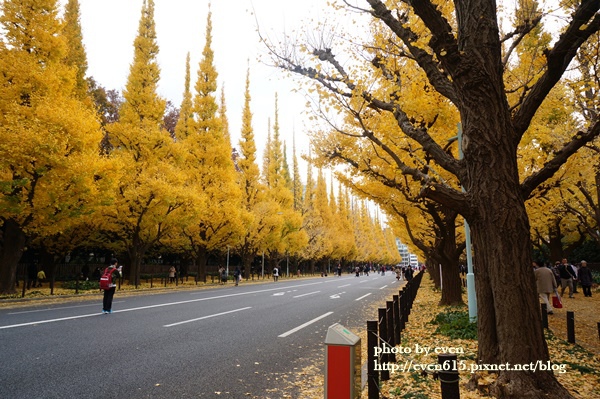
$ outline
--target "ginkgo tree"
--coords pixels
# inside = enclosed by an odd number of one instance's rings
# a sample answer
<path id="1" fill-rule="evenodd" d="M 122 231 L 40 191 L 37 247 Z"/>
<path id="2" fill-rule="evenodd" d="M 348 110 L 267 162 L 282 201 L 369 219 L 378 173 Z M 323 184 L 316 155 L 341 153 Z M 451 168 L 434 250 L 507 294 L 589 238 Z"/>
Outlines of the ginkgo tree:
<path id="1" fill-rule="evenodd" d="M 57 234 L 76 222 L 78 217 L 92 211 L 96 190 L 95 179 L 100 177 L 99 143 L 102 137 L 96 113 L 90 102 L 84 101 L 77 89 L 77 68 L 66 60 L 68 44 L 59 17 L 58 2 L 54 0 L 17 0 L 1 2 L 0 7 L 0 22 L 2 29 L 0 36 L 0 93 L 0 222 L 2 231 L 0 253 L 0 293 L 14 293 L 17 264 L 28 241 L 38 236 Z"/>
<path id="2" fill-rule="evenodd" d="M 542 44 L 545 62 L 528 84 L 513 87 L 515 94 L 507 93 L 508 81 L 505 71 L 509 63 L 528 62 L 513 51 L 541 21 L 535 2 L 530 2 L 529 13 L 516 14 L 509 32 L 502 34 L 496 0 L 436 2 L 430 0 L 394 2 L 367 0 L 363 8 L 344 2 L 354 13 L 362 13 L 385 39 L 362 40 L 365 45 L 349 50 L 344 48 L 340 55 L 361 54 L 350 62 L 337 56 L 337 49 L 327 41 L 285 47 L 279 50 L 271 46 L 275 62 L 283 69 L 306 77 L 315 82 L 321 102 L 347 118 L 334 125 L 340 137 L 320 153 L 333 160 L 346 151 L 345 140 L 361 141 L 376 148 L 380 155 L 389 161 L 386 169 L 373 165 L 383 181 L 401 186 L 405 177 L 420 182 L 420 195 L 463 214 L 471 226 L 477 267 L 476 280 L 478 310 L 479 362 L 486 364 L 525 364 L 550 361 L 544 338 L 531 266 L 530 228 L 525 203 L 535 189 L 559 170 L 572 155 L 600 134 L 600 122 L 597 118 L 579 123 L 541 168 L 521 175 L 517 159 L 518 149 L 538 111 L 551 91 L 558 83 L 579 49 L 600 27 L 599 1 L 575 1 L 567 24 L 553 44 Z M 432 90 L 440 94 L 454 107 L 462 125 L 461 147 L 464 157 L 458 158 L 446 150 L 447 135 L 435 131 L 436 118 L 429 118 L 418 109 L 411 109 L 412 98 L 404 97 L 404 87 L 399 71 L 408 63 L 426 74 L 428 84 L 420 95 L 427 98 Z M 556 380 L 551 371 L 522 371 L 502 370 L 490 390 L 495 396 L 509 398 L 563 398 L 572 396 Z M 383 130 L 368 123 L 374 112 L 393 118 L 399 130 Z M 400 154 L 408 151 L 400 145 L 399 136 L 407 136 L 413 147 L 413 162 L 407 162 Z M 437 172 L 442 169 L 452 177 L 451 182 Z M 425 158 L 433 161 L 430 167 L 423 168 Z"/>
<path id="3" fill-rule="evenodd" d="M 137 286 L 140 281 L 140 269 L 146 253 L 179 224 L 179 215 L 187 199 L 183 174 L 179 173 L 181 157 L 170 134 L 163 126 L 163 117 L 166 101 L 157 94 L 157 87 L 160 77 L 160 71 L 156 58 L 159 50 L 156 37 L 153 0 L 145 0 L 142 7 L 138 31 L 134 44 L 134 57 L 124 92 L 119 121 L 107 127 L 113 149 L 109 157 L 120 169 L 117 187 L 110 205 L 103 209 L 104 216 L 102 230 L 107 246 L 126 251 L 130 260 L 129 282 Z"/>
<path id="4" fill-rule="evenodd" d="M 232 158 L 232 149 L 229 137 L 224 109 L 219 110 L 219 105 L 216 98 L 218 74 L 214 65 L 214 52 L 212 48 L 212 13 L 208 12 L 204 47 L 198 69 L 194 95 L 190 97 L 189 88 L 189 65 L 186 69 L 186 88 L 183 99 L 181 116 L 176 129 L 176 134 L 184 154 L 183 158 L 185 167 L 184 186 L 190 200 L 185 209 L 185 226 L 182 230 L 187 246 L 193 255 L 197 268 L 197 277 L 204 282 L 206 274 L 206 267 L 209 254 L 223 252 L 230 245 L 234 245 L 242 232 L 240 213 L 241 192 L 237 183 L 237 175 Z"/>
<path id="5" fill-rule="evenodd" d="M 272 209 L 270 233 L 266 235 L 265 252 L 273 266 L 277 265 L 285 258 L 289 259 L 290 254 L 294 255 L 307 243 L 307 235 L 302 229 L 302 216 L 294 207 L 294 196 L 291 178 L 285 155 L 285 147 L 280 138 L 279 110 L 277 94 L 275 100 L 273 135 L 269 134 L 267 144 L 265 149 L 264 164 L 265 197 Z"/>

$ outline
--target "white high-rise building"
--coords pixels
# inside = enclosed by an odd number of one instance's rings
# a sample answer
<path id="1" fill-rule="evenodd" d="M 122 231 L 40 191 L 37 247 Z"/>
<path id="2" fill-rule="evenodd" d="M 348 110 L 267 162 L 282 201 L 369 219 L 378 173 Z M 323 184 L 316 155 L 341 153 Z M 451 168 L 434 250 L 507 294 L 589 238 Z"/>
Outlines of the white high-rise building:
<path id="1" fill-rule="evenodd" d="M 396 238 L 397 247 L 400 255 L 402 259 L 401 261 L 401 265 L 404 266 L 408 266 L 410 263 L 410 255 L 407 244 L 401 244 L 403 243 L 399 240 L 401 239 Z"/>

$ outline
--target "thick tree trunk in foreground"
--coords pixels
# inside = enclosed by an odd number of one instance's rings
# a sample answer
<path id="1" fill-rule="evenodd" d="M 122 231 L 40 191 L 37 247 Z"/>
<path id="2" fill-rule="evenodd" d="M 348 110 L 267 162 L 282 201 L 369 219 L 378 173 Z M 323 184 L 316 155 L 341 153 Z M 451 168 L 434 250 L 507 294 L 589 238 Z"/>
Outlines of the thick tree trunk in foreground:
<path id="1" fill-rule="evenodd" d="M 7 219 L 2 226 L 2 246 L 0 250 L 0 294 L 12 294 L 16 293 L 16 274 L 18 263 L 22 256 L 25 246 L 27 237 L 17 222 L 12 219 Z"/>
<path id="2" fill-rule="evenodd" d="M 481 364 L 529 365 L 538 361 L 548 362 L 549 355 L 542 328 L 540 310 L 532 268 L 529 221 L 520 187 L 515 149 L 510 141 L 510 130 L 506 129 L 508 119 L 502 120 L 502 112 L 498 112 L 499 120 L 481 119 L 475 116 L 472 124 L 465 123 L 465 127 L 470 126 L 472 130 L 464 132 L 470 138 L 465 141 L 478 150 L 476 155 L 465 151 L 465 159 L 469 161 L 467 189 L 470 206 L 468 220 L 472 230 L 475 253 L 475 273 L 478 310 L 478 359 Z M 500 371 L 497 381 L 492 388 L 494 395 L 500 398 L 526 399 L 531 398 L 571 398 L 570 394 L 559 384 L 551 371 Z"/>

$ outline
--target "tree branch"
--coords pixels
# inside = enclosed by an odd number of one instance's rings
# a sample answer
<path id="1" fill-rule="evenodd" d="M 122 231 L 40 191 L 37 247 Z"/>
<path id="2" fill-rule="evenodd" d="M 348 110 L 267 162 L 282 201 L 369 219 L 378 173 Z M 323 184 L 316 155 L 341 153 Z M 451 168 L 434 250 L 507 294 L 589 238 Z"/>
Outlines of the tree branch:
<path id="1" fill-rule="evenodd" d="M 531 32 L 536 26 L 538 26 L 542 18 L 542 15 L 540 15 L 532 20 L 526 20 L 523 24 L 516 27 L 514 31 L 508 34 L 503 38 L 502 37 L 501 42 L 504 42 L 512 37 L 517 36 L 512 43 L 510 47 L 507 51 L 502 61 L 503 66 L 505 68 L 512 53 L 525 36 Z"/>
<path id="2" fill-rule="evenodd" d="M 560 150 L 556 153 L 554 158 L 545 164 L 543 168 L 526 178 L 521 185 L 521 190 L 524 198 L 529 198 L 536 187 L 548 179 L 551 178 L 568 159 L 572 155 L 585 145 L 593 140 L 600 135 L 600 118 L 589 128 L 587 132 L 579 132 Z"/>
<path id="3" fill-rule="evenodd" d="M 432 55 L 413 44 L 417 42 L 418 36 L 405 25 L 405 17 L 400 15 L 396 19 L 381 0 L 367 0 L 373 10 L 372 15 L 383 22 L 399 38 L 409 50 L 415 60 L 427 75 L 428 79 L 438 92 L 449 99 L 454 103 L 458 105 L 458 99 L 453 84 L 449 78 L 448 73 L 440 68 Z M 458 55 L 457 47 L 451 32 L 450 26 L 432 4 L 429 0 L 424 0 L 416 2 L 412 2 L 412 6 L 421 18 L 426 18 L 425 23 L 437 32 L 432 31 L 434 37 L 430 43 L 433 49 L 437 51 L 438 60 L 447 57 L 449 62 L 443 62 L 445 68 L 450 67 L 449 63 L 456 62 L 456 59 L 449 60 Z"/>
<path id="4" fill-rule="evenodd" d="M 573 15 L 571 23 L 567 29 L 560 37 L 554 48 L 546 53 L 547 63 L 547 70 L 532 88 L 520 109 L 515 114 L 513 118 L 515 131 L 515 145 L 519 142 L 530 124 L 533 117 L 550 91 L 560 79 L 582 44 L 592 35 L 600 30 L 600 15 L 598 11 L 600 7 L 600 0 L 583 0 Z"/>

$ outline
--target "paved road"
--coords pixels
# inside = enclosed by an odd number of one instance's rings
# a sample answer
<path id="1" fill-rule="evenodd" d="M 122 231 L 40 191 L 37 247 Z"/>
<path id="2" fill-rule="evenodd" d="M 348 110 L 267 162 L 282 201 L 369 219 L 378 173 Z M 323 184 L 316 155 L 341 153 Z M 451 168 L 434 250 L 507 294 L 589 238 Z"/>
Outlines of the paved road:
<path id="1" fill-rule="evenodd" d="M 289 382 L 300 378 L 297 373 L 324 349 L 323 341 L 328 327 L 337 322 L 356 330 L 365 326 L 364 310 L 371 307 L 373 301 L 382 305 L 401 289 L 394 277 L 389 275 L 352 276 L 293 280 L 192 291 L 180 291 L 161 294 L 120 297 L 116 293 L 111 316 L 100 313 L 101 303 L 84 302 L 41 306 L 15 310 L 0 309 L 0 398 L 281 398 L 283 390 L 295 398 L 303 397 L 289 388 Z"/>

